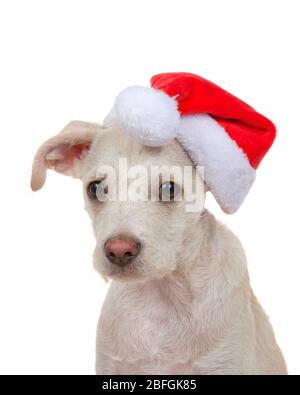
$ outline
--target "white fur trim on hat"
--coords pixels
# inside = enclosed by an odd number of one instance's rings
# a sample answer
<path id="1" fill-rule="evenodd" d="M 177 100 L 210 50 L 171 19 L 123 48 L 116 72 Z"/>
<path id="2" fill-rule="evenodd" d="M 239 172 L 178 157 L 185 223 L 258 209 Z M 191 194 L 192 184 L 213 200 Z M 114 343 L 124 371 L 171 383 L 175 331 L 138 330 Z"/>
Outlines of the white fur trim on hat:
<path id="1" fill-rule="evenodd" d="M 252 185 L 255 179 L 255 171 L 250 164 L 246 155 L 230 137 L 225 130 L 213 118 L 206 114 L 199 115 L 183 116 L 181 119 L 177 139 L 187 152 L 196 165 L 204 166 L 204 178 L 210 190 L 224 211 L 229 214 L 233 213 L 239 208 Z"/>
<path id="2" fill-rule="evenodd" d="M 104 125 L 108 126 L 116 121 L 129 133 L 139 140 L 142 144 L 150 146 L 160 146 L 175 138 L 179 141 L 195 164 L 204 167 L 204 175 L 206 184 L 222 208 L 227 213 L 233 213 L 239 208 L 252 185 L 256 174 L 244 152 L 228 134 L 225 129 L 221 126 L 210 116 L 206 114 L 186 115 L 181 117 L 177 108 L 176 99 L 170 97 L 162 91 L 144 87 L 132 86 L 122 91 L 116 99 L 113 108 L 104 120 Z"/>
<path id="3" fill-rule="evenodd" d="M 172 98 L 162 91 L 151 88 L 136 86 L 131 86 L 122 91 L 116 99 L 113 110 L 109 113 L 104 122 L 107 126 L 115 120 L 119 122 L 125 130 L 135 137 L 145 145 L 152 146 L 159 146 L 166 143 L 176 137 L 180 119 L 180 115 L 177 109 L 177 104 L 176 100 Z"/>

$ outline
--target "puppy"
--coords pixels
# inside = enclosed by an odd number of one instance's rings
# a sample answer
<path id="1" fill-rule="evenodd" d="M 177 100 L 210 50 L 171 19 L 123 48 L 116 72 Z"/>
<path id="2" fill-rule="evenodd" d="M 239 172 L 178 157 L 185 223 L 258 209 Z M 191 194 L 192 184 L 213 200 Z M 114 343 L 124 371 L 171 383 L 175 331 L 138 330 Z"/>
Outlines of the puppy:
<path id="1" fill-rule="evenodd" d="M 96 241 L 94 256 L 94 266 L 103 277 L 110 280 L 111 284 L 100 316 L 97 333 L 96 374 L 189 374 L 206 375 L 229 374 L 287 374 L 286 365 L 267 317 L 251 290 L 243 248 L 237 238 L 205 209 L 195 212 L 186 210 L 187 202 L 183 192 L 182 199 L 175 200 L 175 196 L 183 191 L 184 185 L 174 179 L 165 178 L 161 173 L 157 191 L 152 191 L 149 182 L 142 190 L 143 199 L 109 199 L 109 191 L 116 185 L 120 170 L 120 160 L 126 158 L 129 167 L 140 166 L 149 171 L 154 166 L 196 167 L 177 139 L 172 139 L 168 144 L 157 147 L 146 146 L 130 135 L 125 133 L 119 123 L 105 128 L 96 124 L 74 121 L 67 125 L 62 132 L 42 145 L 34 160 L 31 185 L 33 190 L 38 190 L 44 185 L 47 168 L 82 179 L 86 208 L 92 220 Z M 199 172 L 193 170 L 192 177 L 194 183 L 203 181 Z M 163 189 L 169 189 L 171 199 L 164 201 L 162 196 Z M 107 177 L 106 169 L 114 169 L 117 178 Z M 157 199 L 149 200 L 149 194 L 154 194 Z M 128 188 L 135 180 L 127 179 Z"/>

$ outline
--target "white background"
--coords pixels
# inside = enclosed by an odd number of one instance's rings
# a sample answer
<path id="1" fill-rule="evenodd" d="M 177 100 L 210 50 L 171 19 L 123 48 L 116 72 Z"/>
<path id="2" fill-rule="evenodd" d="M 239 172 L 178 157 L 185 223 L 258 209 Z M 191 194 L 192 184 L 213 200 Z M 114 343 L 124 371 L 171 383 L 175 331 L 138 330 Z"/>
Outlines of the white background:
<path id="1" fill-rule="evenodd" d="M 239 212 L 233 216 L 224 215 L 210 196 L 206 205 L 239 236 L 246 249 L 253 288 L 270 317 L 279 343 L 285 355 L 290 373 L 300 373 L 300 329 L 299 306 L 300 291 L 299 214 L 299 89 L 300 62 L 299 57 L 299 1 L 254 0 L 244 1 L 191 1 L 76 0 L 26 1 L 5 0 L 0 2 L 0 75 L 1 191 L 0 218 L 1 236 L 0 259 L 0 372 L 15 374 L 49 373 L 93 374 L 96 324 L 107 286 L 92 268 L 91 258 L 94 242 L 89 219 L 84 211 L 80 182 L 51 173 L 43 190 L 33 195 L 29 187 L 31 161 L 36 150 L 43 141 L 55 134 L 70 120 L 75 119 L 100 122 L 108 111 L 116 94 L 128 85 L 148 85 L 151 74 L 167 71 L 189 71 L 204 76 L 240 97 L 272 119 L 279 129 L 276 142 L 258 170 L 256 183 Z"/>

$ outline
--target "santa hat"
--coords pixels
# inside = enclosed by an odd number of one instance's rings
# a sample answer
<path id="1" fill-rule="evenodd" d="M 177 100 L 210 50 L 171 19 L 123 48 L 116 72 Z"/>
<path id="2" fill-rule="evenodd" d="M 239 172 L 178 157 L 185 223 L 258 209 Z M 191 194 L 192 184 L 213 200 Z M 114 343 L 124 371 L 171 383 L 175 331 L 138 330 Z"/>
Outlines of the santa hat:
<path id="1" fill-rule="evenodd" d="M 190 73 L 164 73 L 153 76 L 151 80 L 151 88 L 135 86 L 129 87 L 122 91 L 115 100 L 114 108 L 106 118 L 103 124 L 108 125 L 114 122 L 119 122 L 126 131 L 140 140 L 143 144 L 151 146 L 159 146 L 167 143 L 174 138 L 178 140 L 195 164 L 204 167 L 204 174 L 206 185 L 226 213 L 233 213 L 239 208 L 253 183 L 255 178 L 255 171 L 264 156 L 273 143 L 276 133 L 274 124 L 247 104 L 206 79 Z"/>

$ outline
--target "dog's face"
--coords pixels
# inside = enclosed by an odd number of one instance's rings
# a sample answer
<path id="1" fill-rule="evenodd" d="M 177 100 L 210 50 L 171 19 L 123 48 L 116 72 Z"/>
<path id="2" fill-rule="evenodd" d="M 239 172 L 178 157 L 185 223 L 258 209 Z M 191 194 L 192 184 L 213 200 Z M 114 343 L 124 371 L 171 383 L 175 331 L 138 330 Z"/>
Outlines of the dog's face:
<path id="1" fill-rule="evenodd" d="M 104 277 L 119 280 L 137 280 L 161 277 L 175 270 L 178 263 L 189 257 L 189 244 L 195 228 L 201 217 L 201 210 L 189 211 L 187 207 L 185 178 L 167 170 L 175 166 L 177 169 L 191 168 L 192 191 L 195 191 L 195 185 L 203 185 L 199 174 L 193 166 L 191 161 L 178 142 L 174 140 L 166 146 L 158 147 L 145 147 L 116 126 L 109 128 L 98 128 L 96 132 L 90 136 L 90 145 L 83 139 L 73 139 L 73 143 L 55 143 L 43 153 L 48 163 L 58 171 L 82 178 L 86 208 L 91 218 L 96 239 L 96 246 L 94 252 L 94 267 Z M 64 132 L 58 138 L 65 137 L 68 133 Z M 34 162 L 36 167 L 40 158 Z M 126 185 L 126 192 L 124 196 L 124 185 Z M 37 179 L 38 170 L 34 171 Z"/>

